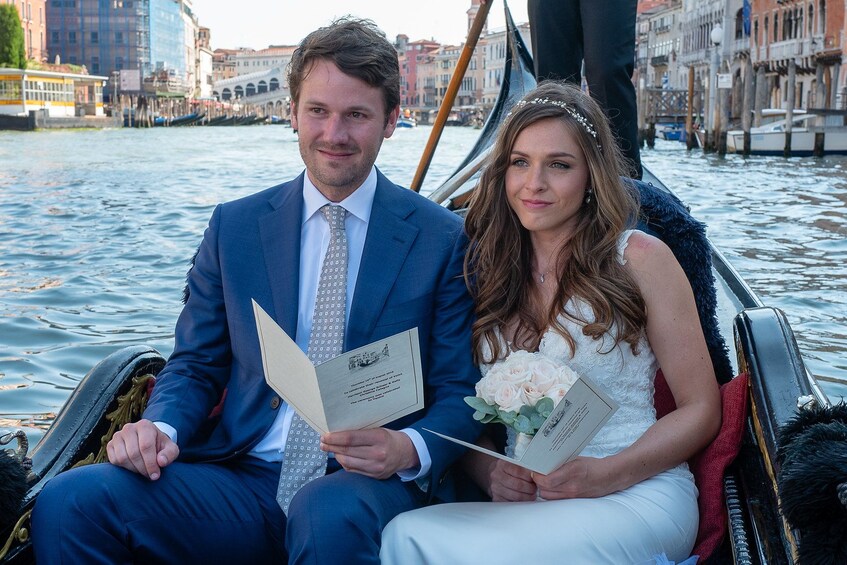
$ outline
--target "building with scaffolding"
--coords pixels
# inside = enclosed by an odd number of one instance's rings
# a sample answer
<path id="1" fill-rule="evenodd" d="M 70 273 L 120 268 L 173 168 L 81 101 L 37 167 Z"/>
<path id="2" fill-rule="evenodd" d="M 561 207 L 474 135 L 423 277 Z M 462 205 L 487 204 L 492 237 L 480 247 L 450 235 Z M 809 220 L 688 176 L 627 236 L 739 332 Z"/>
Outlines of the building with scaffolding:
<path id="1" fill-rule="evenodd" d="M 114 73 L 125 70 L 139 70 L 142 79 L 153 76 L 163 76 L 184 86 L 185 92 L 194 91 L 193 53 L 188 53 L 188 46 L 194 46 L 194 35 L 186 20 L 195 20 L 188 0 L 111 0 L 107 2 L 100 0 L 49 0 L 47 13 L 48 49 L 51 57 L 58 55 L 63 62 L 75 65 L 83 65 L 93 74 L 110 76 Z M 186 39 L 187 32 L 192 34 Z"/>

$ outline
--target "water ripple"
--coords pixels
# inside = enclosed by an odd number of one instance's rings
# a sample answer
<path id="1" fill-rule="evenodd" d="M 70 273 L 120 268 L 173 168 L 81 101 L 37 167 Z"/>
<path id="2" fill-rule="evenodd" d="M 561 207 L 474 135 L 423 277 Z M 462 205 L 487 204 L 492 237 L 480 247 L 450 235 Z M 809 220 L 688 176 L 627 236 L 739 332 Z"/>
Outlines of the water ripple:
<path id="1" fill-rule="evenodd" d="M 143 130 L 0 132 L 0 429 L 22 425 L 36 441 L 76 384 L 100 359 L 126 345 L 147 344 L 169 355 L 187 267 L 215 205 L 272 186 L 299 174 L 302 167 L 295 136 L 289 127 L 169 128 Z M 823 379 L 831 394 L 846 390 L 831 379 L 847 379 L 847 221 L 847 176 L 844 159 L 723 159 L 683 150 L 679 144 L 658 142 L 656 149 L 645 151 L 645 163 L 692 207 L 693 213 L 707 222 L 709 234 L 759 295 L 788 314 L 809 368 Z M 385 142 L 377 165 L 394 181 L 408 186 L 430 129 L 401 130 Z M 434 158 L 423 190 L 437 186 L 463 158 L 479 132 L 464 128 L 447 128 Z"/>

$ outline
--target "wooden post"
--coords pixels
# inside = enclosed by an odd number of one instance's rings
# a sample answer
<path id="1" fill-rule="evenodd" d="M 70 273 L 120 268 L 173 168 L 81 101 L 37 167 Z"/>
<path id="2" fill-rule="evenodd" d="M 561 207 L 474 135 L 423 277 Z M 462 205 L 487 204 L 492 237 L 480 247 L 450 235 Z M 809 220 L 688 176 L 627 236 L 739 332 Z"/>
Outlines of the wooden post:
<path id="1" fill-rule="evenodd" d="M 823 105 L 819 106 L 821 108 L 827 108 L 832 90 L 831 76 L 829 71 L 830 67 L 826 67 L 823 72 L 824 82 L 824 87 L 825 91 L 823 101 Z"/>
<path id="2" fill-rule="evenodd" d="M 787 92 L 787 105 L 784 154 L 785 157 L 791 157 L 791 143 L 792 131 L 793 113 L 795 101 L 796 81 L 796 63 L 794 59 L 790 59 L 788 67 Z"/>
<path id="3" fill-rule="evenodd" d="M 821 157 L 824 155 L 825 139 L 825 131 L 817 131 L 815 133 L 813 153 L 814 157 Z"/>
<path id="4" fill-rule="evenodd" d="M 742 153 L 745 157 L 750 154 L 750 132 L 752 120 L 754 90 L 755 86 L 755 77 L 750 57 L 745 58 L 744 74 L 744 78 L 743 82 L 744 86 L 743 93 L 742 114 L 743 146 Z"/>
<path id="5" fill-rule="evenodd" d="M 697 76 L 695 79 L 695 92 L 694 101 L 695 109 L 693 114 L 695 123 L 693 125 L 693 129 L 695 134 L 695 138 L 698 148 L 700 145 L 700 141 L 697 137 L 697 133 L 701 128 L 705 128 L 704 121 L 705 121 L 704 106 L 704 86 L 701 77 Z"/>
<path id="6" fill-rule="evenodd" d="M 714 99 L 714 108 L 710 109 L 712 120 L 712 130 L 709 145 L 710 152 L 718 152 L 718 139 L 720 138 L 721 130 L 721 106 L 722 98 L 717 84 L 718 80 L 717 73 L 709 79 L 715 81 L 715 87 L 716 93 Z M 718 73 L 720 73 L 720 66 L 718 69 Z"/>
<path id="7" fill-rule="evenodd" d="M 761 124 L 761 113 L 766 104 L 768 92 L 767 85 L 768 81 L 766 75 L 765 66 L 761 63 L 756 70 L 755 101 L 754 99 L 755 109 L 755 113 L 753 123 L 753 127 L 759 127 Z"/>
<path id="8" fill-rule="evenodd" d="M 695 137 L 693 121 L 694 101 L 694 69 L 691 65 L 688 70 L 688 88 L 687 93 L 686 116 L 685 128 L 686 134 L 686 146 L 689 151 L 694 147 L 694 139 Z"/>
<path id="9" fill-rule="evenodd" d="M 734 89 L 732 83 L 729 88 L 719 89 L 718 93 L 720 113 L 719 118 L 719 128 L 716 140 L 717 146 L 717 151 L 720 156 L 725 156 L 727 145 L 726 141 L 730 114 L 731 109 L 730 104 L 730 94 Z M 723 74 L 730 74 L 734 82 L 728 60 L 723 63 Z"/>
<path id="10" fill-rule="evenodd" d="M 639 77 L 638 82 L 637 111 L 637 120 L 638 142 L 639 147 L 643 148 L 645 144 L 645 139 L 646 135 L 645 130 L 646 114 L 648 106 L 646 99 L 647 94 L 645 87 L 645 81 L 643 77 Z"/>
<path id="11" fill-rule="evenodd" d="M 841 64 L 836 64 L 832 66 L 832 80 L 831 82 L 832 86 L 828 102 L 827 108 L 831 108 L 833 109 L 837 108 L 837 100 L 838 86 L 840 78 L 840 72 Z"/>

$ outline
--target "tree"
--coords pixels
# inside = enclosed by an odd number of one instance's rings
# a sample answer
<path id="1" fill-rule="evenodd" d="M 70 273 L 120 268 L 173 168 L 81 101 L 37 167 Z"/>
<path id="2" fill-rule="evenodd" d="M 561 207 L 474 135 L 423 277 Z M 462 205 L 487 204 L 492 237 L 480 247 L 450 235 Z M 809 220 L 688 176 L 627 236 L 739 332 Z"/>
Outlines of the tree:
<path id="1" fill-rule="evenodd" d="M 22 69 L 26 67 L 26 52 L 23 31 L 17 9 L 14 4 L 0 4 L 0 67 L 14 68 L 18 68 Z"/>

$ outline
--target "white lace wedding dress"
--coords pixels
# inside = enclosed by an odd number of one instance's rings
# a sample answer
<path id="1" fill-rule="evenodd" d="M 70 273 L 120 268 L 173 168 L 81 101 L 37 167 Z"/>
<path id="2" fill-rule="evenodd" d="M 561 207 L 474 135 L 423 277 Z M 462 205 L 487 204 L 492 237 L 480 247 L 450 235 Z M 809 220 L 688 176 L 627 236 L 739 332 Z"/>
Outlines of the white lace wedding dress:
<path id="1" fill-rule="evenodd" d="M 457 503 L 432 506 L 398 515 L 384 530 L 381 557 L 383 565 L 439 564 L 590 563 L 628 564 L 655 563 L 653 557 L 664 553 L 672 562 L 689 558 L 698 528 L 697 491 L 686 463 L 623 490 L 601 498 L 513 503 Z M 653 405 L 654 377 L 659 365 L 645 337 L 640 341 L 638 355 L 633 355 L 628 344 L 611 347 L 612 340 L 595 341 L 583 334 L 579 326 L 562 315 L 561 321 L 576 341 L 576 354 L 571 360 L 565 339 L 549 329 L 538 348 L 547 355 L 565 362 L 578 373 L 587 376 L 620 404 L 620 408 L 580 455 L 591 457 L 603 457 L 615 454 L 635 442 L 657 419 Z M 583 301 L 572 300 L 565 307 L 585 312 L 588 307 Z M 630 232 L 626 232 L 618 245 L 621 262 Z"/>

